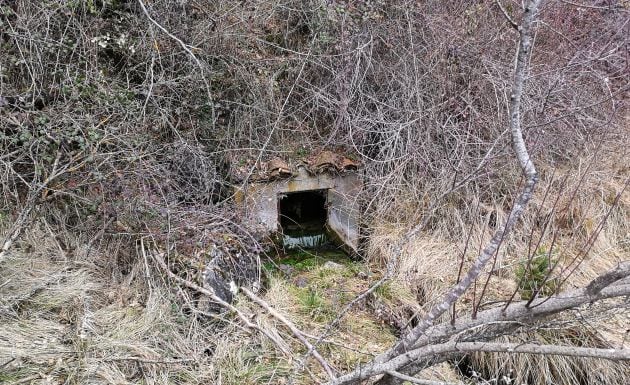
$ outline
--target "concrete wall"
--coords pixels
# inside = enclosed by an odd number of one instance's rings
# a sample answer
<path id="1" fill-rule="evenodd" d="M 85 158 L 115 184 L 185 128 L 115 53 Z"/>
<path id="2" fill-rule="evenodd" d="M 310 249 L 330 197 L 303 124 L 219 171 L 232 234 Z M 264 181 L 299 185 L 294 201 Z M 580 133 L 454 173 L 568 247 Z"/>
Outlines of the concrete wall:
<path id="1" fill-rule="evenodd" d="M 244 190 L 237 194 L 244 207 L 245 214 L 260 223 L 271 232 L 276 232 L 280 230 L 278 214 L 278 195 L 285 193 L 327 189 L 328 219 L 327 224 L 329 229 L 352 251 L 357 250 L 359 238 L 359 216 L 360 210 L 357 200 L 362 185 L 360 176 L 354 172 L 348 172 L 337 175 L 326 173 L 311 175 L 303 167 L 299 167 L 297 176 L 291 178 L 268 182 L 259 182 L 248 184 Z"/>

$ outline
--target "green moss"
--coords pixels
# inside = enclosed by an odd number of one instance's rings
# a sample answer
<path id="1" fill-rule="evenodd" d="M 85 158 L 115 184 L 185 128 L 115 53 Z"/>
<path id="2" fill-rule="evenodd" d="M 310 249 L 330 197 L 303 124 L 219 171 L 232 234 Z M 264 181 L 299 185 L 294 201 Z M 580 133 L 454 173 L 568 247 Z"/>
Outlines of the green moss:
<path id="1" fill-rule="evenodd" d="M 293 267 L 299 271 L 306 271 L 311 270 L 321 264 L 321 262 L 318 257 L 314 256 L 316 257 L 311 257 L 302 259 L 295 257 L 286 259 L 281 261 L 282 263 Z"/>
<path id="2" fill-rule="evenodd" d="M 278 259 L 274 262 L 269 261 L 264 264 L 265 269 L 270 272 L 276 271 L 276 265 L 287 265 L 293 267 L 297 271 L 301 272 L 306 271 L 310 271 L 324 264 L 328 261 L 332 261 L 347 266 L 353 263 L 343 251 L 335 250 L 330 250 L 308 251 L 300 249 L 296 250 L 289 250 L 286 255 Z"/>
<path id="3" fill-rule="evenodd" d="M 295 152 L 298 157 L 303 158 L 309 155 L 310 151 L 305 147 L 300 147 Z"/>

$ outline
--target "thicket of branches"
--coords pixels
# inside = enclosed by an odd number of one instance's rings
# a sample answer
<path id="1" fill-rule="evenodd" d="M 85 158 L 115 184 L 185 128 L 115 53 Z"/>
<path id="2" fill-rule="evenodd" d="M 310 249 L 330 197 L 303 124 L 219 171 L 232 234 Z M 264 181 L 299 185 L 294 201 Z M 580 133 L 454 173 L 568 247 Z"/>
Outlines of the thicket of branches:
<path id="1" fill-rule="evenodd" d="M 358 153 L 366 165 L 369 195 L 389 208 L 402 191 L 417 196 L 437 196 L 460 182 L 469 181 L 465 189 L 491 198 L 506 191 L 499 186 L 512 184 L 515 178 L 508 165 L 509 137 L 506 133 L 507 97 L 516 32 L 493 2 L 428 2 L 418 6 L 402 2 L 283 2 L 255 1 L 241 7 L 227 2 L 183 2 L 155 1 L 142 7 L 137 1 L 32 2 L 17 1 L 2 3 L 2 100 L 3 118 L 4 206 L 15 203 L 21 188 L 50 172 L 56 158 L 75 172 L 56 179 L 53 191 L 87 198 L 90 188 L 132 190 L 134 186 L 125 186 L 126 174 L 145 182 L 147 190 L 129 192 L 147 202 L 163 192 L 169 202 L 215 202 L 222 197 L 218 183 L 230 175 L 225 163 L 264 158 L 283 151 L 339 144 Z M 524 105 L 526 138 L 535 156 L 560 165 L 593 145 L 615 143 L 625 134 L 619 121 L 627 93 L 626 10 L 622 3 L 580 8 L 561 2 L 550 2 L 544 9 Z M 519 8 L 509 2 L 505 11 L 514 15 Z"/>
<path id="2" fill-rule="evenodd" d="M 561 284 L 549 291 L 546 280 L 565 280 L 581 264 L 609 216 L 619 215 L 619 203 L 628 183 L 627 172 L 609 176 L 620 187 L 604 199 L 608 205 L 590 219 L 572 215 L 590 178 L 604 159 L 623 159 L 628 142 L 627 100 L 629 93 L 629 8 L 624 1 L 597 1 L 582 4 L 566 1 L 545 1 L 530 24 L 532 49 L 523 60 L 522 97 L 517 107 L 523 140 L 541 179 L 533 213 L 521 220 L 526 224 L 509 236 L 501 234 L 501 224 L 511 220 L 520 187 L 530 182 L 526 164 L 515 162 L 511 126 L 517 43 L 522 42 L 524 17 L 520 1 L 390 1 L 258 0 L 241 3 L 228 1 L 112 0 L 64 1 L 0 0 L 0 221 L 7 230 L 0 253 L 1 264 L 29 226 L 42 217 L 57 237 L 61 249 L 70 254 L 87 244 L 78 257 L 118 242 L 117 264 L 140 258 L 138 244 L 147 240 L 168 254 L 198 255 L 229 233 L 241 251 L 260 253 L 257 229 L 234 214 L 231 198 L 233 167 L 255 168 L 255 163 L 277 155 L 292 157 L 323 147 L 354 154 L 363 164 L 365 187 L 362 197 L 366 227 L 381 222 L 413 224 L 401 242 L 386 246 L 395 257 L 404 254 L 405 243 L 423 230 L 438 227 L 462 246 L 461 278 L 473 262 L 463 261 L 473 248 L 470 236 L 483 221 L 480 243 L 496 229 L 495 248 L 515 237 L 529 243 L 521 278 L 531 270 L 541 245 L 549 245 L 549 263 L 556 238 L 566 234 L 581 246 L 569 265 L 547 268 L 526 305 L 509 298 L 504 308 L 527 312 L 535 298 L 558 294 Z M 375 361 L 370 372 L 349 374 L 350 380 L 389 373 L 382 382 L 417 372 L 437 350 L 445 358 L 455 351 L 483 351 L 483 345 L 454 345 L 452 332 L 427 324 L 423 331 Z M 624 292 L 628 286 L 582 288 L 571 307 Z M 401 346 L 418 354 L 412 360 L 387 367 L 390 362 L 403 356 Z M 468 309 L 477 314 L 486 288 Z M 507 326 L 483 335 L 501 335 L 514 331 Z M 489 249 L 485 262 L 495 263 L 499 253 Z M 179 273 L 194 281 L 199 276 L 180 267 Z M 197 261 L 177 261 L 193 270 Z M 567 302 L 551 300 L 560 312 Z M 481 321 L 461 321 L 472 329 Z"/>

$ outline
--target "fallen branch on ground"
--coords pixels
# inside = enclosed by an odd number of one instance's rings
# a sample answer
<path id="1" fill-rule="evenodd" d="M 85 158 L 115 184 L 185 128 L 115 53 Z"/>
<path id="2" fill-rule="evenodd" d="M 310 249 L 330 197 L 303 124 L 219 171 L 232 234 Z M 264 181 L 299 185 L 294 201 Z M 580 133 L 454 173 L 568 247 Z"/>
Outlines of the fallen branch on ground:
<path id="1" fill-rule="evenodd" d="M 257 331 L 264 335 L 281 351 L 289 357 L 291 354 L 277 338 L 268 331 L 250 321 L 252 317 L 248 316 L 229 303 L 223 300 L 212 291 L 180 277 L 171 271 L 161 256 L 157 254 L 150 253 L 152 257 L 166 274 L 171 278 L 189 288 L 207 296 L 213 301 L 225 308 L 235 313 L 242 322 L 249 328 Z"/>
<path id="2" fill-rule="evenodd" d="M 561 293 L 556 296 L 537 299 L 533 306 L 527 307 L 527 300 L 512 304 L 505 309 L 499 307 L 478 313 L 475 319 L 459 320 L 453 325 L 448 321 L 427 329 L 425 335 L 417 341 L 409 350 L 386 361 L 369 363 L 329 384 L 340 385 L 405 368 L 405 372 L 416 372 L 422 369 L 429 360 L 434 364 L 446 360 L 435 356 L 448 357 L 449 353 L 476 351 L 498 351 L 520 353 L 543 354 L 552 354 L 593 357 L 614 360 L 630 360 L 630 350 L 596 349 L 558 346 L 553 354 L 549 348 L 555 345 L 513 344 L 498 344 L 479 342 L 459 342 L 455 341 L 441 342 L 469 331 L 486 326 L 492 326 L 492 335 L 499 335 L 507 333 L 524 324 L 531 324 L 553 314 L 605 299 L 630 295 L 630 284 L 625 284 L 622 280 L 630 275 L 630 265 L 624 261 L 616 268 L 596 278 L 593 282 L 607 282 L 609 286 L 603 287 L 595 294 L 590 294 L 589 287 Z M 474 338 L 488 338 L 479 333 Z M 544 351 L 534 351 L 542 346 Z"/>
<path id="3" fill-rule="evenodd" d="M 335 379 L 335 378 L 330 365 L 320 354 L 315 348 L 306 338 L 302 332 L 289 320 L 281 314 L 279 313 L 263 300 L 246 288 L 240 287 L 241 291 L 251 300 L 259 305 L 275 318 L 277 319 L 289 328 L 296 338 L 304 344 L 323 368 L 331 379 Z"/>

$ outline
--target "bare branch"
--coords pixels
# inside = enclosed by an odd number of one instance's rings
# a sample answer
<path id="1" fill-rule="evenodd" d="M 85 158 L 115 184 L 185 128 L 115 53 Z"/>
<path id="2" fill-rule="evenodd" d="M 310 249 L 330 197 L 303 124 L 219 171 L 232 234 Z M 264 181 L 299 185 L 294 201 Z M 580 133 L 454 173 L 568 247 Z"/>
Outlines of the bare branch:
<path id="1" fill-rule="evenodd" d="M 630 349 L 612 349 L 590 348 L 571 346 L 548 345 L 530 344 L 504 343 L 470 342 L 459 343 L 454 342 L 454 351 L 461 352 L 496 352 L 545 355 L 558 355 L 574 357 L 585 357 L 625 361 L 630 360 Z"/>
<path id="2" fill-rule="evenodd" d="M 478 277 L 486 264 L 493 256 L 504 238 L 512 229 L 523 213 L 532 197 L 538 178 L 537 173 L 522 136 L 520 110 L 528 59 L 531 51 L 533 27 L 540 0 L 533 0 L 526 8 L 521 33 L 521 37 L 518 48 L 515 75 L 510 100 L 510 128 L 512 139 L 512 146 L 516 157 L 526 179 L 524 187 L 517 198 L 509 217 L 500 230 L 496 232 L 461 282 L 454 286 L 438 305 L 430 311 L 428 315 L 390 350 L 377 358 L 375 362 L 382 362 L 403 353 L 419 339 L 440 315 L 447 311 Z"/>
<path id="3" fill-rule="evenodd" d="M 588 4 L 579 3 L 566 0 L 559 0 L 563 3 L 564 3 L 580 8 L 584 8 L 600 10 L 611 10 L 616 9 L 622 12 L 628 12 L 628 10 L 624 8 L 623 3 L 618 3 L 614 5 L 613 4 L 615 3 L 611 2 L 609 6 L 599 6 Z"/>
<path id="4" fill-rule="evenodd" d="M 611 360 L 626 361 L 630 360 L 630 349 L 611 349 L 589 348 L 569 346 L 527 344 L 505 343 L 468 342 L 451 341 L 443 344 L 430 345 L 407 352 L 390 361 L 386 362 L 368 370 L 363 370 L 363 378 L 367 378 L 373 375 L 395 370 L 407 363 L 422 359 L 426 357 L 454 353 L 485 352 L 497 352 L 526 354 L 549 355 L 559 355 L 577 357 L 588 357 Z M 347 383 L 342 381 L 343 377 L 340 377 L 338 381 L 330 384 L 338 384 Z"/>
<path id="5" fill-rule="evenodd" d="M 179 38 L 173 34 L 164 27 L 153 18 L 149 13 L 143 1 L 142 0 L 138 0 L 138 2 L 142 8 L 143 12 L 149 20 L 152 23 L 161 30 L 172 39 L 176 41 L 193 59 L 200 68 L 203 68 L 201 61 L 197 57 L 192 51 L 191 48 L 199 50 L 195 47 L 192 47 L 185 43 Z"/>
<path id="6" fill-rule="evenodd" d="M 495 0 L 496 3 L 507 20 L 508 22 L 514 29 L 519 30 L 519 26 L 518 25 L 510 16 L 507 11 L 503 6 L 500 1 L 501 0 Z"/>
<path id="7" fill-rule="evenodd" d="M 150 22 L 157 27 L 172 39 L 177 42 L 188 55 L 190 55 L 198 67 L 203 81 L 208 99 L 208 103 L 211 110 L 211 121 L 214 126 L 215 120 L 215 109 L 209 81 L 206 78 L 204 66 L 197 56 L 193 53 L 192 49 L 198 50 L 198 48 L 189 45 L 185 43 L 179 38 L 170 32 L 153 18 L 148 11 L 143 1 L 144 0 L 138 0 L 143 12 Z"/>
<path id="8" fill-rule="evenodd" d="M 437 363 L 432 355 L 453 352 L 443 347 L 448 344 L 440 344 L 440 342 L 451 338 L 464 332 L 491 325 L 493 335 L 508 333 L 516 328 L 525 324 L 531 324 L 551 315 L 587 304 L 605 299 L 630 295 L 630 285 L 626 284 L 608 286 L 596 294 L 591 295 L 587 293 L 587 289 L 582 289 L 566 292 L 554 297 L 536 300 L 533 307 L 527 307 L 527 301 L 522 301 L 511 305 L 504 311 L 499 307 L 480 312 L 476 319 L 460 319 L 453 325 L 448 321 L 428 329 L 423 337 L 406 352 L 390 360 L 379 363 L 374 361 L 349 374 L 340 377 L 329 385 L 344 384 L 405 367 L 405 371 L 414 372 L 423 367 L 428 362 L 423 357 L 430 357 L 433 364 Z M 447 350 L 441 352 L 430 350 L 438 345 Z M 617 268 L 611 272 L 603 275 L 616 274 Z M 430 353 L 424 356 L 425 349 L 429 349 Z M 418 355 L 407 355 L 412 351 Z M 626 277 L 630 276 L 630 272 L 626 272 Z M 412 367 L 406 367 L 409 363 Z"/>
<path id="9" fill-rule="evenodd" d="M 60 151 L 58 151 L 49 174 L 42 183 L 36 183 L 35 176 L 28 193 L 28 196 L 23 208 L 11 228 L 8 235 L 3 242 L 0 251 L 0 264 L 7 258 L 9 251 L 13 244 L 20 236 L 22 232 L 29 222 L 29 216 L 37 204 L 40 199 L 42 191 L 49 186 L 51 182 L 66 171 L 68 166 L 64 167 L 59 171 L 59 164 L 62 154 Z"/>
<path id="10" fill-rule="evenodd" d="M 630 276 L 630 261 L 624 261 L 619 264 L 616 269 L 609 272 L 598 277 L 589 284 L 586 289 L 586 293 L 591 296 L 599 294 L 603 289 L 624 278 Z"/>
<path id="11" fill-rule="evenodd" d="M 235 313 L 242 322 L 249 328 L 257 331 L 264 335 L 277 346 L 279 350 L 288 355 L 291 354 L 284 346 L 277 338 L 266 330 L 250 321 L 251 317 L 249 317 L 244 314 L 238 309 L 229 303 L 217 296 L 213 291 L 195 284 L 178 276 L 170 270 L 160 255 L 153 253 L 150 254 L 160 267 L 170 278 L 183 285 L 189 288 L 207 296 L 213 301 L 225 308 Z"/>
<path id="12" fill-rule="evenodd" d="M 325 360 L 310 342 L 306 338 L 303 333 L 295 326 L 296 325 L 274 309 L 262 299 L 246 288 L 241 286 L 240 290 L 251 300 L 259 305 L 275 318 L 277 319 L 289 328 L 295 337 L 303 343 L 323 368 L 331 379 L 335 378 L 329 363 Z"/>

